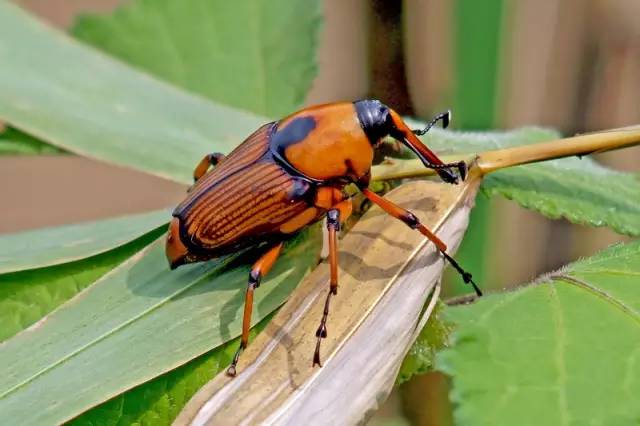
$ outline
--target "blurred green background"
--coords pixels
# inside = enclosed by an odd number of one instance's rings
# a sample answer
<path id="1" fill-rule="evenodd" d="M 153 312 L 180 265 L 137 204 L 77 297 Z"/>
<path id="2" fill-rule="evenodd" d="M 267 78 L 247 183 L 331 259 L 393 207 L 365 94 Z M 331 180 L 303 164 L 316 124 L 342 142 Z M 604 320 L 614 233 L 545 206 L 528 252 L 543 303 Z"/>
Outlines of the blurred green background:
<path id="1" fill-rule="evenodd" d="M 320 39 L 319 72 L 305 104 L 369 97 L 377 97 L 404 114 L 425 118 L 448 107 L 454 111 L 453 129 L 500 129 L 532 124 L 554 127 L 567 134 L 640 123 L 640 26 L 635 22 L 640 14 L 639 0 L 549 0 L 545 1 L 467 0 L 323 0 L 325 22 Z M 148 210 L 177 202 L 183 195 L 183 186 L 79 157 L 44 158 L 34 157 L 0 157 L 0 181 L 8 182 L 18 174 L 24 178 L 20 186 L 0 186 L 0 198 L 13 202 L 13 208 L 3 216 L 0 233 Z M 564 221 L 551 221 L 503 200 L 489 199 L 480 195 L 459 258 L 486 288 L 500 288 L 524 281 L 624 238 L 606 229 L 583 228 Z M 446 384 L 446 378 L 435 374 L 419 376 L 399 388 L 372 421 L 376 424 L 449 424 L 449 408 L 441 390 Z M 58 27 L 69 27 L 78 13 L 112 11 L 120 0 L 19 0 L 19 4 Z M 635 171 L 640 160 L 640 148 L 599 156 L 600 160 L 620 170 Z M 445 291 L 449 296 L 469 291 L 451 277 Z M 106 200 L 96 189 L 115 185 L 124 189 Z M 90 197 L 81 209 L 71 202 L 79 193 Z"/>

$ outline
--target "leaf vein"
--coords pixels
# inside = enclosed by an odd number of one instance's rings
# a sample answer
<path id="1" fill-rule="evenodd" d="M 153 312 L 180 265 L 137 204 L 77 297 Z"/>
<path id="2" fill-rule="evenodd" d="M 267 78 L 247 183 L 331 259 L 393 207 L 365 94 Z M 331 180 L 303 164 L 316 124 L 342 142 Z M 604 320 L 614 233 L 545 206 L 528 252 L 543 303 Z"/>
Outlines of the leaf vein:
<path id="1" fill-rule="evenodd" d="M 603 299 L 620 310 L 624 313 L 632 317 L 636 322 L 640 323 L 640 314 L 624 303 L 618 300 L 608 293 L 576 277 L 564 274 L 556 274 L 549 277 L 558 280 L 562 280 L 570 284 L 586 290 L 594 295 Z"/>
<path id="2" fill-rule="evenodd" d="M 555 286 L 549 286 L 553 299 L 552 305 L 553 319 L 555 327 L 556 337 L 556 342 L 555 359 L 558 372 L 557 377 L 557 388 L 559 403 L 560 424 L 565 425 L 569 424 L 569 412 L 567 402 L 566 388 L 567 382 L 567 373 L 565 357 L 565 346 L 566 342 L 565 327 L 562 315 L 561 304 Z"/>

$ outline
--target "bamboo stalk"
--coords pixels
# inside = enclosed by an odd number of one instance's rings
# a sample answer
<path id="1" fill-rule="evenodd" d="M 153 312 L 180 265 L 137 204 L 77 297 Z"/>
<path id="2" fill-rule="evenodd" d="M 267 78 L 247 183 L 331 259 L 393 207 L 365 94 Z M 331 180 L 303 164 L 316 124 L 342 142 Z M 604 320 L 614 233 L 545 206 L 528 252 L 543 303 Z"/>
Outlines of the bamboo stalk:
<path id="1" fill-rule="evenodd" d="M 519 165 L 573 156 L 581 156 L 629 147 L 640 144 L 640 126 L 629 127 L 586 134 L 539 143 L 483 152 L 475 156 L 465 156 L 461 158 L 469 162 L 475 160 L 476 166 L 483 175 L 505 168 Z M 372 167 L 372 179 L 377 181 L 428 176 L 435 174 L 433 170 L 425 168 L 419 160 L 398 160 L 392 159 L 388 162 Z M 460 161 L 460 157 L 447 156 L 442 158 L 444 162 Z"/>

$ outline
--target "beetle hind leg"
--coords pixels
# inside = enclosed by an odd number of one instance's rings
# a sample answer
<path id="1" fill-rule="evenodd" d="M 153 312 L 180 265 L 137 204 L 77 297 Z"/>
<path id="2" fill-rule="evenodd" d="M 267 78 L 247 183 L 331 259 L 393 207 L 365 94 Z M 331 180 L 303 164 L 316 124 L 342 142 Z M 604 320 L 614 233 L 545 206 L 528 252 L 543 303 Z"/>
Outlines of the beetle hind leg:
<path id="1" fill-rule="evenodd" d="M 200 178 L 206 174 L 210 167 L 214 167 L 222 162 L 226 158 L 223 154 L 219 153 L 210 153 L 203 157 L 194 170 L 193 175 L 194 183 L 198 181 Z"/>
<path id="2" fill-rule="evenodd" d="M 426 227 L 419 220 L 414 214 L 409 211 L 398 206 L 367 188 L 362 188 L 362 191 L 366 198 L 383 209 L 386 212 L 397 219 L 401 220 L 411 228 L 419 231 L 431 241 L 432 241 L 443 256 L 461 276 L 466 284 L 470 284 L 478 296 L 482 296 L 481 290 L 473 280 L 471 274 L 463 269 L 447 252 L 447 245 L 441 240 Z"/>
<path id="3" fill-rule="evenodd" d="M 284 243 L 281 242 L 271 248 L 263 255 L 258 260 L 253 266 L 249 275 L 248 283 L 245 298 L 241 339 L 240 346 L 234 355 L 233 360 L 227 371 L 228 376 L 235 376 L 237 364 L 241 354 L 248 345 L 249 333 L 250 329 L 253 304 L 253 297 L 255 289 L 259 287 L 262 278 L 267 274 L 274 264 L 278 257 L 282 249 Z"/>

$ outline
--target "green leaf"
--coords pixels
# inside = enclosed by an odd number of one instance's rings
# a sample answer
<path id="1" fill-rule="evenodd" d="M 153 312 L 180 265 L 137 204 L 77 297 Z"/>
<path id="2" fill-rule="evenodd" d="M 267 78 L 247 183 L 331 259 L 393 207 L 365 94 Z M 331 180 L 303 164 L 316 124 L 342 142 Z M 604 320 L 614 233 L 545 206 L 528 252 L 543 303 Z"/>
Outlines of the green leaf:
<path id="1" fill-rule="evenodd" d="M 133 69 L 42 24 L 10 2 L 0 1 L 0 107 L 0 119 L 37 138 L 72 152 L 186 183 L 192 183 L 192 168 L 205 154 L 215 151 L 228 152 L 266 120 L 252 114 L 214 103 L 186 93 Z"/>
<path id="2" fill-rule="evenodd" d="M 107 424 L 127 425 L 136 424 L 171 424 L 182 408 L 199 389 L 216 375 L 228 367 L 239 344 L 238 337 L 173 370 L 134 388 L 84 413 L 67 424 L 74 426 L 89 426 Z M 273 315 L 269 315 L 251 330 L 250 339 L 263 330 Z"/>
<path id="3" fill-rule="evenodd" d="M 298 109 L 304 100 L 316 74 L 315 52 L 321 20 L 319 0 L 280 0 L 262 1 L 192 0 L 188 2 L 177 2 L 169 0 L 136 0 L 125 4 L 110 16 L 87 16 L 79 19 L 72 32 L 75 36 L 127 62 L 188 90 L 224 104 L 272 117 L 284 116 Z"/>
<path id="4" fill-rule="evenodd" d="M 38 139 L 28 135 L 13 128 L 7 128 L 4 132 L 0 133 L 0 155 L 10 155 L 57 154 L 63 152 L 62 150 L 53 146 L 47 144 Z"/>
<path id="5" fill-rule="evenodd" d="M 397 379 L 397 384 L 401 384 L 407 381 L 413 376 L 417 374 L 424 374 L 433 370 L 434 366 L 436 353 L 445 348 L 450 334 L 452 330 L 452 326 L 443 319 L 443 311 L 446 307 L 439 301 L 435 307 L 425 326 L 421 331 L 403 361 Z"/>
<path id="6" fill-rule="evenodd" d="M 88 409 L 182 364 L 239 335 L 241 322 L 243 300 L 252 256 L 242 255 L 243 262 L 229 258 L 185 266 L 170 272 L 164 253 L 163 241 L 159 241 L 120 266 L 28 330 L 13 337 L 0 345 L 0 363 L 3 367 L 3 374 L 0 378 L 0 423 L 8 423 L 19 417 L 23 423 L 59 423 L 75 417 Z M 319 227 L 314 227 L 287 243 L 287 248 L 256 294 L 254 305 L 254 324 L 278 307 L 309 268 L 316 263 L 316 254 L 320 244 Z M 38 401 L 38 409 L 34 410 L 32 401 Z"/>
<path id="7" fill-rule="evenodd" d="M 158 210 L 150 212 L 91 222 L 39 229 L 12 234 L 7 234 L 0 236 L 0 274 L 63 264 L 103 253 L 125 244 L 152 230 L 163 227 L 171 216 L 168 210 Z"/>
<path id="8" fill-rule="evenodd" d="M 487 177 L 483 189 L 491 194 L 499 194 L 515 201 L 523 207 L 537 211 L 552 219 L 564 218 L 573 223 L 597 227 L 606 226 L 621 234 L 640 237 L 640 180 L 630 174 L 620 172 L 604 167 L 589 159 L 570 158 L 508 169 L 497 172 Z"/>
<path id="9" fill-rule="evenodd" d="M 640 179 L 631 174 L 619 172 L 600 165 L 591 158 L 567 158 L 505 169 L 490 174 L 486 177 L 482 187 L 485 192 L 491 195 L 498 194 L 515 201 L 523 207 L 536 211 L 552 219 L 564 218 L 573 223 L 597 227 L 606 226 L 621 234 L 640 236 Z M 484 151 L 529 144 L 554 139 L 560 136 L 555 131 L 538 128 L 524 128 L 506 132 L 466 133 L 444 131 L 437 129 L 422 139 L 440 153 L 478 153 Z"/>
<path id="10" fill-rule="evenodd" d="M 448 310 L 448 318 L 459 326 L 453 334 L 453 346 L 440 354 L 436 365 L 453 378 L 452 400 L 458 405 L 454 414 L 458 424 L 526 425 L 553 424 L 639 424 L 640 408 L 637 399 L 640 389 L 639 359 L 640 349 L 640 240 L 626 245 L 614 246 L 589 259 L 580 261 L 542 278 L 532 285 L 510 293 L 486 296 L 472 305 L 456 307 Z"/>
<path id="11" fill-rule="evenodd" d="M 4 274 L 0 274 L 0 338 L 0 342 L 12 336 L 31 325 L 74 296 L 106 273 L 154 240 L 163 230 L 158 229 L 123 245 L 93 256 L 58 265 Z"/>

